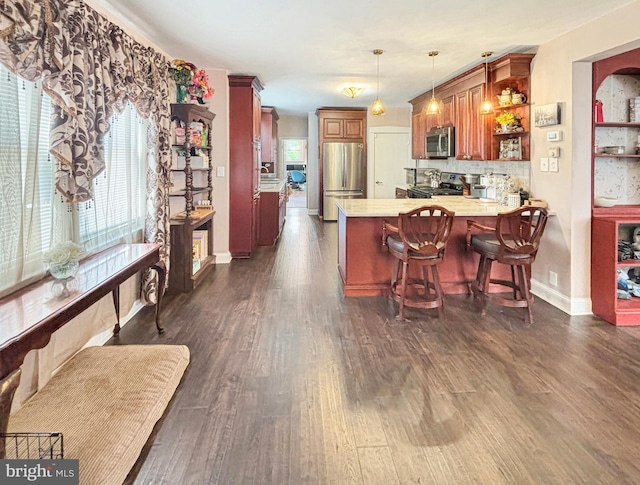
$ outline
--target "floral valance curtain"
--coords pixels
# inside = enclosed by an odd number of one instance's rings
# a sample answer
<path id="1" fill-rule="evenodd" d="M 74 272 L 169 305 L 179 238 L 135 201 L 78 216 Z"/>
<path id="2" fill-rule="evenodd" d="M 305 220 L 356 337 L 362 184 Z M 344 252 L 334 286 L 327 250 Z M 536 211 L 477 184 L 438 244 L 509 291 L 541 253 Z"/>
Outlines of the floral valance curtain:
<path id="1" fill-rule="evenodd" d="M 52 120 L 51 151 L 58 161 L 60 167 L 56 175 L 56 188 L 70 201 L 79 202 L 91 199 L 92 179 L 104 169 L 103 140 L 109 129 L 108 121 L 114 109 L 120 111 L 127 101 L 131 101 L 143 117 L 153 116 L 160 130 L 168 129 L 167 60 L 152 49 L 143 46 L 80 0 L 1 0 L 0 5 L 0 61 L 17 74 L 31 81 L 41 80 L 44 89 L 54 100 L 56 107 Z"/>
<path id="2" fill-rule="evenodd" d="M 129 100 L 143 117 L 152 117 L 155 132 L 150 144 L 156 164 L 148 182 L 149 210 L 145 232 L 146 241 L 161 243 L 164 260 L 168 265 L 168 169 L 170 165 L 169 141 L 170 115 L 167 71 L 170 64 L 163 55 L 141 44 L 80 0 L 0 0 L 0 61 L 9 69 L 26 79 L 40 82 L 55 103 L 51 131 L 51 152 L 57 159 L 56 188 L 70 202 L 82 202 L 92 198 L 92 181 L 104 168 L 103 147 L 104 139 L 109 130 L 109 120 L 114 111 L 121 111 Z"/>

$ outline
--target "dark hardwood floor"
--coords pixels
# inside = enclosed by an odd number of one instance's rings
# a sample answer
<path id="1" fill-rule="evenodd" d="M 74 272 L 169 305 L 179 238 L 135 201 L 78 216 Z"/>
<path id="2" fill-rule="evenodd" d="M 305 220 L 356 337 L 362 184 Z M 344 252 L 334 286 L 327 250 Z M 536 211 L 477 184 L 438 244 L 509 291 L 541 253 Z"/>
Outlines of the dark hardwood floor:
<path id="1" fill-rule="evenodd" d="M 191 363 L 165 417 L 130 479 L 137 484 L 317 484 L 640 484 L 640 328 L 616 328 L 595 317 L 570 317 L 540 299 L 534 305 L 535 324 L 526 327 L 521 308 L 502 311 L 491 305 L 485 317 L 475 314 L 469 295 L 446 296 L 448 321 L 438 320 L 436 311 L 407 310 L 411 322 L 396 322 L 394 305 L 386 298 L 343 298 L 336 263 L 336 224 L 320 222 L 300 208 L 289 212 L 283 235 L 276 247 L 261 247 L 254 258 L 217 266 L 205 283 L 191 293 L 166 298 L 162 319 L 167 334 L 160 336 L 155 331 L 152 308 L 143 309 L 122 331 L 117 344 L 150 343 L 186 344 L 191 350 Z"/>

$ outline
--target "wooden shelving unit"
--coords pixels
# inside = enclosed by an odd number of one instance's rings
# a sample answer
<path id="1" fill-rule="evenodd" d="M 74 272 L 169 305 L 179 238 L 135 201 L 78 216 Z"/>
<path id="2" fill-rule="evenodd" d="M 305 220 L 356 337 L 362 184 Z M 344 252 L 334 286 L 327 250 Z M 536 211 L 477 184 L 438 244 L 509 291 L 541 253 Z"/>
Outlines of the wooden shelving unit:
<path id="1" fill-rule="evenodd" d="M 170 197 L 184 198 L 184 210 L 171 215 L 171 249 L 169 275 L 169 292 L 185 292 L 193 290 L 216 262 L 213 247 L 213 217 L 215 213 L 210 204 L 212 193 L 212 160 L 211 137 L 212 125 L 215 115 L 203 106 L 195 104 L 171 104 L 172 128 L 180 127 L 185 129 L 185 142 L 181 144 L 173 143 L 172 149 L 184 152 L 184 168 L 171 168 L 174 174 L 184 173 L 184 182 L 169 192 Z M 191 123 L 202 123 L 204 140 L 199 143 L 193 143 L 190 129 Z M 202 151 L 207 158 L 206 167 L 192 167 L 192 158 L 196 156 L 197 151 Z M 198 231 L 206 233 L 206 244 L 198 243 L 201 254 L 195 255 L 194 234 Z M 206 186 L 194 186 L 194 172 L 199 175 L 198 183 L 204 183 L 206 177 Z M 208 201 L 210 205 L 204 206 L 198 205 L 199 201 Z"/>

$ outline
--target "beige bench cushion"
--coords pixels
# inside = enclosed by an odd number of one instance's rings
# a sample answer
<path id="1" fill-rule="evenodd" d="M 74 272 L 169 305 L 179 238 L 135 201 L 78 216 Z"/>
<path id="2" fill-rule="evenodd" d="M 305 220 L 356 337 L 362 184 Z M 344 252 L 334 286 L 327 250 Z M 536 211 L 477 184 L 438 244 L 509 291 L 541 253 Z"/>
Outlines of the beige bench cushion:
<path id="1" fill-rule="evenodd" d="M 136 461 L 155 424 L 162 416 L 189 362 L 189 351 L 186 346 L 168 345 L 124 345 L 86 348 L 77 354 L 35 395 L 9 419 L 8 432 L 62 432 L 64 441 L 64 458 L 79 459 L 80 483 L 86 485 L 121 485 Z"/>

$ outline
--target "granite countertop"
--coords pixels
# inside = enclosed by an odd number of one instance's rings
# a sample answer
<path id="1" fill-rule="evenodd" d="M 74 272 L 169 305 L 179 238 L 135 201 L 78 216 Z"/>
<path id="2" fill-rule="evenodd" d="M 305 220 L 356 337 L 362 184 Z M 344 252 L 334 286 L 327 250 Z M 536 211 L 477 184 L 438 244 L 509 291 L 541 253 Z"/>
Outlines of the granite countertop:
<path id="1" fill-rule="evenodd" d="M 336 199 L 336 203 L 340 211 L 348 217 L 395 217 L 401 212 L 406 212 L 424 205 L 439 205 L 455 212 L 456 216 L 470 216 L 493 215 L 511 211 L 513 208 L 492 202 L 482 202 L 478 199 L 470 199 L 463 196 L 435 196 L 430 199 L 409 198 L 405 199 Z"/>
<path id="2" fill-rule="evenodd" d="M 286 183 L 286 180 L 282 179 L 277 179 L 270 178 L 266 179 L 261 179 L 260 186 L 260 192 L 280 192 Z"/>

